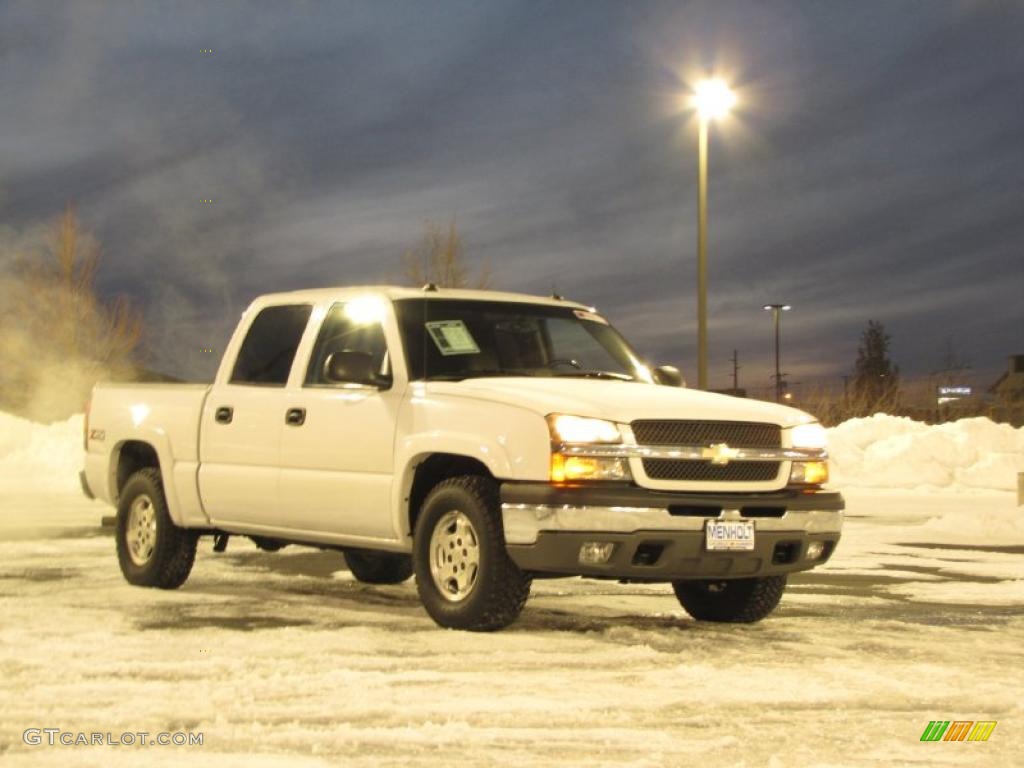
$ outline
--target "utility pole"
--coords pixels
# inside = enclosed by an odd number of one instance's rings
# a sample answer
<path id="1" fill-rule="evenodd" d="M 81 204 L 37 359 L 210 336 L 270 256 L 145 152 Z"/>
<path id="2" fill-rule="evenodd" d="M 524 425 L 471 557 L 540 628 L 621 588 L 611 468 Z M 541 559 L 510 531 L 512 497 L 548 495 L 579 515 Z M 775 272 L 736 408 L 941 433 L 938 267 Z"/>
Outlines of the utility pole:
<path id="1" fill-rule="evenodd" d="M 787 304 L 766 304 L 762 309 L 772 312 L 774 329 L 775 373 L 775 384 L 776 402 L 781 402 L 783 394 L 783 382 L 780 364 L 780 316 L 781 312 L 790 310 L 791 306 Z"/>
<path id="2" fill-rule="evenodd" d="M 738 350 L 734 349 L 732 358 L 733 364 L 733 394 L 737 394 L 739 390 L 738 381 L 738 372 L 740 367 L 738 363 Z"/>

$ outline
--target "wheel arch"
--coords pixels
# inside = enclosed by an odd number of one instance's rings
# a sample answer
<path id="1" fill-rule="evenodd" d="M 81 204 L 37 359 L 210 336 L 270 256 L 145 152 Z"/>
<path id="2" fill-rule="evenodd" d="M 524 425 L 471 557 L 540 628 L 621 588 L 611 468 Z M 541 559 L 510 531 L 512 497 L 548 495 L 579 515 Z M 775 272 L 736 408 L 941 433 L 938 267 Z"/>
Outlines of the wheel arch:
<path id="1" fill-rule="evenodd" d="M 112 485 L 115 503 L 119 500 L 124 487 L 130 477 L 140 470 L 147 468 L 154 468 L 160 471 L 160 462 L 156 448 L 149 443 L 141 440 L 125 440 L 116 447 L 114 460 L 112 464 L 114 477 Z"/>
<path id="2" fill-rule="evenodd" d="M 117 443 L 111 454 L 109 486 L 111 490 L 111 501 L 116 506 L 119 502 L 124 486 L 135 473 L 146 468 L 154 468 L 160 472 L 161 482 L 168 509 L 168 513 L 175 525 L 182 525 L 179 503 L 174 483 L 168 481 L 173 464 L 166 447 L 159 445 L 155 440 L 130 438 Z"/>
<path id="3" fill-rule="evenodd" d="M 424 501 L 432 488 L 442 481 L 454 477 L 466 475 L 473 475 L 495 480 L 495 476 L 489 467 L 478 458 L 466 454 L 438 452 L 416 456 L 406 470 L 407 480 L 402 486 L 408 488 L 402 510 L 402 532 L 409 540 L 415 527 L 417 517 Z"/>

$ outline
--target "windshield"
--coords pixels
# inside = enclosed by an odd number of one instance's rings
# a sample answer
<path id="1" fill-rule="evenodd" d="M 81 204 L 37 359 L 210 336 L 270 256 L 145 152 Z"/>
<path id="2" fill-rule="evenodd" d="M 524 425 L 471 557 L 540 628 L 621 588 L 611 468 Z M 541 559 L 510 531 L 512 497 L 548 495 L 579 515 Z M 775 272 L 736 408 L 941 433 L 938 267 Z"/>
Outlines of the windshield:
<path id="1" fill-rule="evenodd" d="M 511 302 L 429 299 L 407 299 L 394 302 L 411 380 L 458 380 L 475 377 L 498 376 L 580 377 L 652 382 L 651 375 L 619 333 L 597 314 L 576 308 Z"/>

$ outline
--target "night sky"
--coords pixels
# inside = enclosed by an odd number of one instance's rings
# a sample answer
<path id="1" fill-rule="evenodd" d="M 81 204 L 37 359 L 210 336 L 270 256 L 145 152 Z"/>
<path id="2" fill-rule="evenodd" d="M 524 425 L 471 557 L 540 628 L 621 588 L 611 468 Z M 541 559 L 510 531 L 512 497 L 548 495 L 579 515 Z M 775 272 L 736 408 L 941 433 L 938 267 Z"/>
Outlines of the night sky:
<path id="1" fill-rule="evenodd" d="M 566 296 L 595 305 L 653 361 L 677 363 L 695 383 L 696 125 L 685 94 L 701 75 L 718 74 L 732 82 L 740 99 L 735 114 L 712 126 L 710 170 L 710 384 L 730 385 L 732 349 L 739 349 L 741 386 L 767 386 L 773 337 L 765 302 L 791 302 L 783 324 L 784 367 L 793 381 L 835 383 L 851 369 L 866 320 L 881 320 L 893 337 L 892 356 L 907 378 L 941 369 L 947 343 L 972 366 L 976 385 L 990 385 L 1011 353 L 1024 353 L 1024 2 L 588 2 L 0 3 L 0 243 L 28 236 L 74 200 L 84 224 L 103 243 L 102 290 L 130 295 L 146 312 L 148 363 L 161 370 L 190 377 L 212 373 L 208 346 L 220 351 L 242 308 L 258 293 L 305 287 L 383 282 L 401 275 L 401 253 L 416 244 L 428 219 L 444 227 L 455 216 L 472 264 L 487 261 L 496 288 Z"/>

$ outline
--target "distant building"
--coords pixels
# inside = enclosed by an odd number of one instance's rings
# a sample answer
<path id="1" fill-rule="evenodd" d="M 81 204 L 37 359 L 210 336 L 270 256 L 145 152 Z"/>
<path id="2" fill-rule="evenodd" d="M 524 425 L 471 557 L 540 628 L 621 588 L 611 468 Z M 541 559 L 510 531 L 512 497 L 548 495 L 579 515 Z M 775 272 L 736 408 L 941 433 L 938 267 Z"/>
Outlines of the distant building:
<path id="1" fill-rule="evenodd" d="M 956 403 L 962 400 L 971 398 L 973 395 L 973 391 L 972 387 L 965 385 L 938 385 L 936 391 L 937 405 L 942 406 L 952 403 Z"/>
<path id="2" fill-rule="evenodd" d="M 998 401 L 1005 403 L 1024 403 L 1024 355 L 1013 355 L 1009 357 L 1008 369 L 989 389 L 990 393 L 994 395 Z"/>

